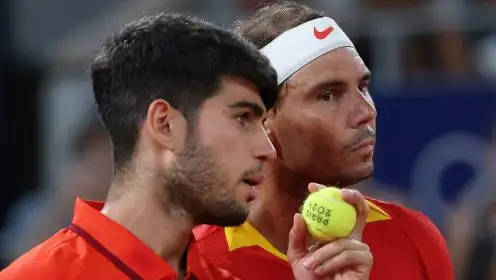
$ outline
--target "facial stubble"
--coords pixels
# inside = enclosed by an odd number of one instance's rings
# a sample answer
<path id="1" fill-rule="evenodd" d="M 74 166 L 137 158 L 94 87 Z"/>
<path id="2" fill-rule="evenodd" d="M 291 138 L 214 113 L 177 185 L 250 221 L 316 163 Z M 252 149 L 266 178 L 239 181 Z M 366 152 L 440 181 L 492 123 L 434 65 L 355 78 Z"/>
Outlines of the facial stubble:
<path id="1" fill-rule="evenodd" d="M 195 225 L 202 224 L 209 224 L 221 226 L 236 226 L 241 224 L 247 219 L 248 211 L 241 203 L 236 200 L 235 190 L 236 186 L 230 186 L 229 178 L 216 159 L 215 154 L 212 150 L 204 146 L 197 140 L 192 137 L 187 143 L 185 149 L 180 153 L 167 174 L 165 180 L 165 186 L 168 197 L 168 202 L 184 211 L 193 221 Z"/>

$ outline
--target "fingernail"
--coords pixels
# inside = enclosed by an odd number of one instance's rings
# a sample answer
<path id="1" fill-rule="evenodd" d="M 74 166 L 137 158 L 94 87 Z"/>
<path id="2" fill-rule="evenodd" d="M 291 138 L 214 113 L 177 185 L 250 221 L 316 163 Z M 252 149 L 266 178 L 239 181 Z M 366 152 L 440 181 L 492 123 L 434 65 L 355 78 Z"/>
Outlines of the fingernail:
<path id="1" fill-rule="evenodd" d="M 306 258 L 308 259 L 304 260 L 303 265 L 307 268 L 312 269 L 313 267 L 313 258 L 309 257 L 311 258 Z"/>
<path id="2" fill-rule="evenodd" d="M 355 192 L 353 191 L 355 190 L 347 189 L 342 189 L 342 195 L 351 196 L 353 196 Z"/>
<path id="3" fill-rule="evenodd" d="M 324 267 L 320 266 L 318 267 L 313 271 L 317 274 L 321 274 L 323 270 L 323 268 Z"/>
<path id="4" fill-rule="evenodd" d="M 321 184 L 316 183 L 312 183 L 315 184 L 318 188 L 319 190 L 325 188 L 326 188 L 326 186 Z"/>

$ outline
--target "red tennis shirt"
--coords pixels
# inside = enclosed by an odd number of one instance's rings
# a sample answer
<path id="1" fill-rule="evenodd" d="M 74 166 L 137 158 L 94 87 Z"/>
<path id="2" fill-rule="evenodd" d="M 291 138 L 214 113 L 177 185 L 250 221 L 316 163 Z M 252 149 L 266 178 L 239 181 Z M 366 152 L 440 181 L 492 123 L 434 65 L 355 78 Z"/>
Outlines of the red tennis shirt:
<path id="1" fill-rule="evenodd" d="M 444 239 L 438 230 L 426 216 L 422 214 L 397 205 L 367 198 L 371 211 L 361 240 L 369 246 L 374 258 L 374 263 L 371 273 L 370 280 L 454 280 L 453 269 Z M 202 225 L 194 229 L 198 247 L 202 254 L 206 256 L 212 264 L 228 271 L 238 278 L 246 280 L 294 279 L 291 268 L 284 253 L 280 252 L 260 233 L 247 222 L 241 226 L 224 228 L 215 226 Z"/>
<path id="2" fill-rule="evenodd" d="M 106 279 L 129 279 L 138 280 L 145 279 L 162 280 L 177 279 L 175 271 L 161 258 L 128 230 L 99 212 L 104 203 L 79 200 L 76 201 L 74 218 L 70 225 L 22 256 L 0 272 L 0 279 L 18 280 L 25 279 L 49 279 L 53 280 L 64 279 L 87 279 L 91 280 Z M 226 272 L 211 265 L 200 255 L 194 238 L 188 248 L 187 261 L 187 273 L 185 279 L 236 279 Z"/>

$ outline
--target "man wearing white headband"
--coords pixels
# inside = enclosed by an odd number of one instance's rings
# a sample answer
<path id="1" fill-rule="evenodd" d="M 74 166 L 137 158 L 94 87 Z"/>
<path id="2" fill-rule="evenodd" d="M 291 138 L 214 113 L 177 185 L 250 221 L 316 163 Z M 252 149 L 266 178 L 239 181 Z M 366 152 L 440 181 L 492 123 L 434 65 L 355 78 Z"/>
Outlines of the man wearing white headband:
<path id="1" fill-rule="evenodd" d="M 200 226 L 195 232 L 201 248 L 219 266 L 228 270 L 241 279 L 292 279 L 290 263 L 291 259 L 288 233 L 293 225 L 293 215 L 297 213 L 308 192 L 306 187 L 309 182 L 346 187 L 370 177 L 373 171 L 373 153 L 375 145 L 376 110 L 368 89 L 370 73 L 350 40 L 334 20 L 326 17 L 323 13 L 299 4 L 285 2 L 263 7 L 246 20 L 237 23 L 236 31 L 259 47 L 270 60 L 277 72 L 280 89 L 278 102 L 268 115 L 266 128 L 278 154 L 278 159 L 267 167 L 268 178 L 263 186 L 259 187 L 256 200 L 252 203 L 248 222 L 238 227 L 222 227 Z M 370 248 L 375 262 L 369 279 L 386 280 L 402 280 L 417 279 L 447 280 L 454 279 L 452 266 L 444 239 L 436 227 L 422 214 L 403 207 L 367 197 L 370 210 L 362 239 Z M 316 259 L 309 267 L 332 265 L 329 261 L 323 263 Z M 337 248 L 343 241 L 357 236 L 351 236 L 333 242 Z M 335 278 L 330 279 L 358 279 L 357 278 Z"/>

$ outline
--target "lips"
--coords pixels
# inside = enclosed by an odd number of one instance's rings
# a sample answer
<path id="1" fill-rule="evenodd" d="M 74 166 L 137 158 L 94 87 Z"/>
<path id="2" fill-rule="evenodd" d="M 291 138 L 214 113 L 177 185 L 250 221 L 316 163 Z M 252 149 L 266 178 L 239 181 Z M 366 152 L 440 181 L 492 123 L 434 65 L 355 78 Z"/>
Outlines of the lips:
<path id="1" fill-rule="evenodd" d="M 351 151 L 355 151 L 359 150 L 363 148 L 374 147 L 375 145 L 375 139 L 371 138 L 369 138 L 362 141 L 356 145 L 351 149 Z"/>
<path id="2" fill-rule="evenodd" d="M 253 187 L 260 185 L 265 179 L 265 174 L 261 173 L 257 173 L 259 174 L 255 174 L 248 177 L 243 178 L 243 182 Z"/>
<path id="3" fill-rule="evenodd" d="M 249 186 L 250 188 L 248 195 L 247 202 L 249 203 L 253 202 L 256 198 L 258 194 L 258 189 L 265 179 L 265 174 L 261 173 L 257 173 L 250 176 L 248 176 L 242 179 L 242 182 Z"/>

